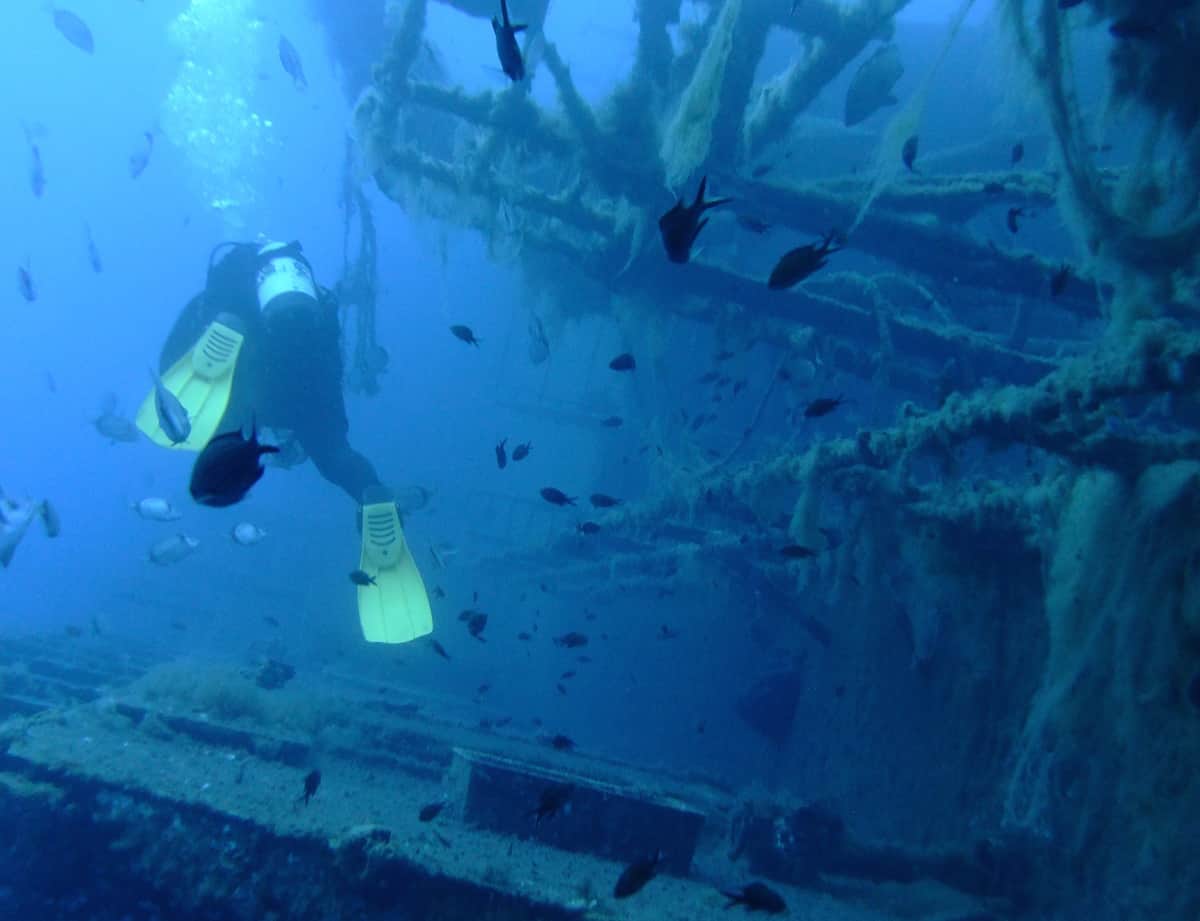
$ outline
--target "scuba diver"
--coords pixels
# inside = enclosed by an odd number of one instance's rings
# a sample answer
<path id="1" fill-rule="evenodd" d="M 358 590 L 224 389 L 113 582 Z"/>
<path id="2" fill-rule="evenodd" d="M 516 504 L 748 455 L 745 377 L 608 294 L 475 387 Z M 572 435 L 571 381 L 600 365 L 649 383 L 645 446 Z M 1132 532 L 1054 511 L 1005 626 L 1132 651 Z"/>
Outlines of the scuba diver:
<path id="1" fill-rule="evenodd" d="M 137 414 L 136 424 L 152 441 L 163 447 L 200 452 L 218 435 L 261 424 L 277 434 L 288 432 L 289 449 L 300 446 L 326 480 L 340 487 L 361 507 L 361 571 L 369 578 L 356 581 L 361 628 L 367 642 L 403 643 L 432 632 L 431 609 L 421 576 L 408 549 L 392 494 L 380 481 L 372 464 L 350 446 L 342 383 L 343 372 L 336 296 L 315 283 L 312 269 L 298 242 L 265 244 L 223 243 L 210 256 L 205 288 L 184 306 L 161 351 L 158 379 Z M 159 382 L 181 403 L 191 427 L 184 436 L 163 430 L 163 418 L 155 406 Z"/>

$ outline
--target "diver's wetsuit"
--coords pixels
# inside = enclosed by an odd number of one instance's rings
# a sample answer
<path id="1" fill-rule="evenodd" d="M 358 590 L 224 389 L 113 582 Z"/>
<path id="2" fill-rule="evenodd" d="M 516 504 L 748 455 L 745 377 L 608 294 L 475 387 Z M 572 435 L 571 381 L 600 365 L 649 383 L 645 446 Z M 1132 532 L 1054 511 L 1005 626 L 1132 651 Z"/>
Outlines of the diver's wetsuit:
<path id="1" fill-rule="evenodd" d="M 235 372 L 232 394 L 218 431 L 229 431 L 256 422 L 258 426 L 290 430 L 326 480 L 340 486 L 356 503 L 362 503 L 364 490 L 381 484 L 371 462 L 350 447 L 347 439 L 348 427 L 342 388 L 342 366 L 336 305 L 331 292 L 319 290 L 320 308 L 317 314 L 281 311 L 266 322 L 259 309 L 255 278 L 259 267 L 258 247 L 247 244 L 233 244 L 229 252 L 210 268 L 205 291 L 193 297 L 182 311 L 165 342 L 160 359 L 160 371 L 165 371 L 189 350 L 219 313 L 233 314 L 240 322 L 244 341 Z"/>

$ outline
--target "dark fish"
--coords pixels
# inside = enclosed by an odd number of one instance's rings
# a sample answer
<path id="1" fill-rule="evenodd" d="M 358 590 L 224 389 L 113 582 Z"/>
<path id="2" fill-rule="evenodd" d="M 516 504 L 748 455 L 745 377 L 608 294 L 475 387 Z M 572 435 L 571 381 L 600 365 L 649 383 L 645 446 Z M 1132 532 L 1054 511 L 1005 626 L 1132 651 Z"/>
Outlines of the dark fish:
<path id="1" fill-rule="evenodd" d="M 431 638 L 430 640 L 430 644 L 436 654 L 447 660 L 451 658 L 448 653 L 439 641 Z"/>
<path id="2" fill-rule="evenodd" d="M 308 87 L 301 59 L 297 51 L 287 38 L 281 35 L 278 45 L 279 60 L 284 70 L 293 80 L 295 88 L 302 91 Z"/>
<path id="3" fill-rule="evenodd" d="M 445 801 L 438 801 L 429 804 L 421 808 L 418 814 L 419 822 L 426 823 L 430 822 L 434 819 L 442 812 L 446 805 Z"/>
<path id="4" fill-rule="evenodd" d="M 568 692 L 565 686 L 560 683 L 556 683 L 555 688 L 557 692 L 561 695 L 566 696 Z"/>
<path id="5" fill-rule="evenodd" d="M 827 626 L 810 615 L 806 615 L 800 619 L 800 625 L 819 643 L 826 648 L 830 647 L 832 640 L 832 636 L 831 632 Z"/>
<path id="6" fill-rule="evenodd" d="M 897 46 L 890 43 L 881 47 L 858 68 L 848 89 L 845 101 L 844 120 L 846 126 L 853 126 L 863 121 L 883 106 L 894 105 L 898 101 L 890 92 L 903 74 L 903 67 Z"/>
<path id="7" fill-rule="evenodd" d="M 86 23 L 78 16 L 70 11 L 56 8 L 53 12 L 53 21 L 56 28 L 71 44 L 88 54 L 92 54 L 94 50 L 94 42 L 92 34 Z"/>
<path id="8" fill-rule="evenodd" d="M 727 350 L 723 350 L 716 353 L 713 357 L 715 361 L 722 362 L 734 357 L 735 357 L 735 353 Z"/>
<path id="9" fill-rule="evenodd" d="M 841 395 L 835 398 L 826 397 L 818 398 L 810 402 L 805 408 L 804 413 L 804 418 L 816 418 L 824 416 L 830 413 L 845 402 L 844 397 Z"/>
<path id="10" fill-rule="evenodd" d="M 515 463 L 521 461 L 528 457 L 531 450 L 531 442 L 526 442 L 518 445 L 514 450 L 512 455 L 512 459 Z"/>
<path id="11" fill-rule="evenodd" d="M 306 775 L 304 782 L 304 788 L 300 798 L 306 806 L 319 788 L 321 780 L 321 774 L 319 770 L 314 769 Z"/>
<path id="12" fill-rule="evenodd" d="M 912 135 L 904 143 L 902 150 L 902 161 L 908 170 L 912 172 L 916 172 L 914 165 L 918 151 L 919 139 L 917 135 Z"/>
<path id="13" fill-rule="evenodd" d="M 373 586 L 377 585 L 375 578 L 363 570 L 359 569 L 355 569 L 349 573 L 349 580 L 356 585 L 364 587 Z"/>
<path id="14" fill-rule="evenodd" d="M 618 416 L 610 416 L 601 421 L 601 426 L 609 428 L 620 428 L 623 424 L 623 419 Z"/>
<path id="15" fill-rule="evenodd" d="M 562 734 L 557 734 L 548 739 L 548 744 L 557 751 L 570 751 L 575 749 L 576 745 L 574 741 L 569 737 Z"/>
<path id="16" fill-rule="evenodd" d="M 576 676 L 576 670 L 567 670 L 560 675 L 560 680 L 568 680 Z"/>
<path id="17" fill-rule="evenodd" d="M 30 149 L 31 158 L 30 179 L 31 188 L 35 196 L 39 198 L 43 195 L 46 183 L 44 169 L 39 147 L 35 144 L 31 142 Z"/>
<path id="18" fill-rule="evenodd" d="M 615 885 L 613 894 L 615 898 L 625 898 L 633 895 L 640 891 L 656 874 L 664 855 L 660 851 L 651 857 L 643 858 L 633 862 L 622 872 Z"/>
<path id="19" fill-rule="evenodd" d="M 1003 194 L 1006 190 L 1002 182 L 990 181 L 983 186 L 983 193 L 990 195 L 998 195 Z"/>
<path id="20" fill-rule="evenodd" d="M 131 178 L 136 179 L 144 172 L 148 165 L 154 145 L 154 134 L 146 130 L 143 134 L 143 144 L 141 148 L 129 156 L 129 170 Z"/>
<path id="21" fill-rule="evenodd" d="M 1023 142 L 1018 142 L 1012 147 L 1011 154 L 1011 165 L 1015 166 L 1022 161 L 1025 152 Z"/>
<path id="22" fill-rule="evenodd" d="M 475 614 L 482 613 L 472 609 L 465 609 L 458 614 L 457 620 L 464 623 L 471 619 Z"/>
<path id="23" fill-rule="evenodd" d="M 89 225 L 85 221 L 85 229 L 87 249 L 89 263 L 93 271 L 98 274 L 103 271 L 103 264 L 97 247 L 94 241 Z"/>
<path id="24" fill-rule="evenodd" d="M 752 173 L 751 171 L 752 178 L 758 179 L 763 177 L 770 172 L 773 167 L 773 164 L 759 164 L 753 168 Z"/>
<path id="25" fill-rule="evenodd" d="M 685 206 L 681 199 L 659 219 L 660 234 L 669 260 L 680 265 L 689 261 L 692 246 L 709 219 L 702 217 L 708 209 L 730 202 L 729 197 L 705 201 L 705 195 L 707 176 L 701 180 L 695 199 L 690 206 Z"/>
<path id="26" fill-rule="evenodd" d="M 1158 38 L 1162 35 L 1160 24 L 1152 19 L 1134 14 L 1115 21 L 1109 26 L 1109 33 L 1118 39 L 1152 40 Z"/>
<path id="27" fill-rule="evenodd" d="M 475 336 L 471 328 L 465 325 L 457 324 L 449 327 L 450 331 L 455 337 L 468 344 L 474 345 L 478 347 L 479 341 Z"/>
<path id="28" fill-rule="evenodd" d="M 587 535 L 594 535 L 600 532 L 600 527 L 597 523 L 589 521 L 579 522 L 577 526 L 577 531 L 582 534 Z"/>
<path id="29" fill-rule="evenodd" d="M 783 255 L 772 270 L 767 283 L 769 289 L 782 290 L 790 288 L 807 278 L 826 264 L 828 256 L 842 249 L 837 231 L 829 231 L 820 243 L 810 244 L 792 249 Z"/>
<path id="30" fill-rule="evenodd" d="M 201 504 L 213 507 L 226 507 L 241 501 L 256 482 L 262 477 L 265 469 L 260 461 L 263 454 L 278 453 L 279 449 L 275 446 L 259 444 L 256 429 L 252 426 L 251 437 L 247 440 L 239 430 L 219 435 L 210 441 L 200 453 L 193 467 L 189 489 L 194 500 Z"/>
<path id="31" fill-rule="evenodd" d="M 40 505 L 40 511 L 45 532 L 48 537 L 53 538 L 57 537 L 61 532 L 61 520 L 54 506 L 47 500 L 43 500 Z"/>
<path id="32" fill-rule="evenodd" d="M 445 590 L 439 585 L 435 585 L 432 591 L 432 593 L 435 597 L 443 600 L 446 596 Z"/>
<path id="33" fill-rule="evenodd" d="M 575 497 L 568 496 L 559 489 L 552 487 L 545 487 L 540 490 L 540 495 L 549 503 L 560 506 L 575 505 Z"/>
<path id="34" fill-rule="evenodd" d="M 614 507 L 621 504 L 621 500 L 615 498 L 602 493 L 595 493 L 590 496 L 590 501 L 593 507 L 600 508 L 607 508 Z"/>
<path id="35" fill-rule="evenodd" d="M 717 380 L 720 375 L 716 370 L 707 372 L 697 379 L 697 383 L 703 384 L 712 382 Z"/>
<path id="36" fill-rule="evenodd" d="M 780 895 L 763 883 L 755 882 L 745 886 L 739 891 L 728 891 L 722 890 L 722 894 L 729 900 L 725 908 L 740 904 L 749 911 L 762 911 L 769 914 L 781 914 L 787 911 L 786 903 Z"/>
<path id="37" fill-rule="evenodd" d="M 546 819 L 550 819 L 560 814 L 568 803 L 573 792 L 573 788 L 566 784 L 556 784 L 547 787 L 541 792 L 537 806 L 530 814 L 537 824 Z"/>
<path id="38" fill-rule="evenodd" d="M 1052 275 L 1050 281 L 1050 293 L 1052 298 L 1055 298 L 1062 294 L 1071 276 L 1071 267 L 1067 264 L 1062 264 Z"/>
<path id="39" fill-rule="evenodd" d="M 750 232 L 762 235 L 771 229 L 772 224 L 750 215 L 738 215 L 736 219 L 738 224 L 743 228 Z"/>
<path id="40" fill-rule="evenodd" d="M 626 353 L 622 353 L 610 361 L 609 366 L 612 370 L 619 371 L 630 371 L 636 369 L 636 362 L 633 355 Z"/>
<path id="41" fill-rule="evenodd" d="M 1006 217 L 1006 225 L 1010 233 L 1016 234 L 1019 230 L 1018 219 L 1023 213 L 1023 209 L 1019 207 L 1013 207 L 1008 210 Z"/>
<path id="42" fill-rule="evenodd" d="M 25 266 L 18 266 L 17 273 L 17 290 L 26 302 L 34 302 L 37 298 L 37 293 L 30 270 L 30 264 L 27 259 Z"/>
<path id="43" fill-rule="evenodd" d="M 523 80 L 525 76 L 525 67 L 522 53 L 516 38 L 517 34 L 526 29 L 526 25 L 512 23 L 509 16 L 506 0 L 501 0 L 502 21 L 494 17 L 491 21 L 495 37 L 497 53 L 503 71 L 514 83 Z"/>
<path id="44" fill-rule="evenodd" d="M 1061 10 L 1069 9 L 1079 5 L 1085 1 L 1083 0 L 1058 0 L 1058 8 Z"/>
<path id="45" fill-rule="evenodd" d="M 262 619 L 268 625 L 274 628 L 278 628 L 281 626 L 279 620 L 273 616 L 268 615 L 264 615 Z"/>
<path id="46" fill-rule="evenodd" d="M 668 640 L 676 638 L 680 635 L 678 631 L 673 629 L 668 625 L 664 624 L 659 627 L 658 639 Z"/>
<path id="47" fill-rule="evenodd" d="M 589 639 L 586 635 L 576 631 L 572 631 L 553 639 L 555 645 L 566 648 L 578 648 L 588 645 Z"/>
<path id="48" fill-rule="evenodd" d="M 518 640 L 525 641 L 529 641 L 532 639 L 532 635 L 526 631 L 522 631 L 517 634 Z"/>
<path id="49" fill-rule="evenodd" d="M 508 439 L 504 438 L 495 447 L 495 453 L 497 465 L 499 469 L 504 469 L 507 465 L 506 443 Z"/>
<path id="50" fill-rule="evenodd" d="M 806 546 L 794 544 L 790 544 L 781 548 L 780 552 L 785 558 L 792 559 L 804 559 L 816 556 L 816 551 Z"/>
<path id="51" fill-rule="evenodd" d="M 474 612 L 467 622 L 467 629 L 471 636 L 482 641 L 481 635 L 487 624 L 488 620 L 488 614 L 481 612 Z"/>

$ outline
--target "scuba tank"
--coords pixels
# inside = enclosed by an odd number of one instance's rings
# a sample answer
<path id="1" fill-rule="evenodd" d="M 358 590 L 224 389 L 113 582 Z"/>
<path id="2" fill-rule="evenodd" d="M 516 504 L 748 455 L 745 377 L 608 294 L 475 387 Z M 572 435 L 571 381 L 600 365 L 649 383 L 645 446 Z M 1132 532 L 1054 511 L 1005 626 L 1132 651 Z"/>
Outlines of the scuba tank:
<path id="1" fill-rule="evenodd" d="M 311 267 L 304 255 L 298 242 L 285 243 L 269 242 L 258 249 L 255 285 L 258 304 L 263 318 L 269 325 L 273 320 L 285 315 L 299 319 L 302 315 L 311 321 L 318 318 L 320 303 Z"/>

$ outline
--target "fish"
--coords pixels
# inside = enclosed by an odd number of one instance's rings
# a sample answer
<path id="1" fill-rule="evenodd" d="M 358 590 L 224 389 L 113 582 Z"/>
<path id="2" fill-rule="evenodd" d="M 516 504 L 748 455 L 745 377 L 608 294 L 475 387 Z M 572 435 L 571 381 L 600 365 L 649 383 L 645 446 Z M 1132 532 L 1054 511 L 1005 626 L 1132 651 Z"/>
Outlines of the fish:
<path id="1" fill-rule="evenodd" d="M 532 635 L 526 631 L 522 631 L 517 634 L 517 639 L 521 641 L 529 641 L 532 639 Z"/>
<path id="2" fill-rule="evenodd" d="M 304 91 L 308 86 L 300 56 L 296 49 L 286 37 L 281 35 L 278 44 L 278 54 L 281 65 L 286 73 L 292 78 L 294 86 L 297 90 Z"/>
<path id="3" fill-rule="evenodd" d="M 56 537 L 61 530 L 57 514 L 47 501 L 36 502 L 31 499 L 9 497 L 0 488 L 0 567 L 8 568 L 16 549 L 27 532 L 34 519 L 40 517 L 45 531 L 48 537 Z"/>
<path id="4" fill-rule="evenodd" d="M 227 507 L 240 502 L 265 471 L 260 458 L 265 454 L 277 453 L 279 449 L 272 445 L 263 445 L 258 442 L 256 427 L 252 425 L 250 439 L 246 438 L 237 430 L 214 437 L 199 454 L 193 467 L 189 489 L 194 500 L 201 504 L 212 507 Z"/>
<path id="5" fill-rule="evenodd" d="M 576 631 L 572 631 L 553 639 L 554 644 L 561 647 L 572 649 L 587 646 L 589 642 L 587 635 Z"/>
<path id="6" fill-rule="evenodd" d="M 143 173 L 149 164 L 154 145 L 154 134 L 146 130 L 143 134 L 143 142 L 141 147 L 130 155 L 128 165 L 131 178 L 136 179 Z"/>
<path id="7" fill-rule="evenodd" d="M 626 867 L 619 877 L 614 887 L 613 894 L 615 898 L 627 898 L 639 892 L 653 879 L 665 855 L 659 850 L 652 856 L 637 860 Z"/>
<path id="8" fill-rule="evenodd" d="M 455 337 L 468 344 L 478 347 L 480 342 L 475 336 L 471 328 L 465 325 L 459 324 L 449 326 L 450 331 Z"/>
<path id="9" fill-rule="evenodd" d="M 482 641 L 481 635 L 488 622 L 488 614 L 481 612 L 474 612 L 467 622 L 467 627 L 469 634 L 473 637 Z"/>
<path id="10" fill-rule="evenodd" d="M 302 799 L 306 806 L 319 788 L 321 781 L 321 771 L 314 769 L 305 776 L 304 781 L 303 792 L 298 799 Z"/>
<path id="11" fill-rule="evenodd" d="M 551 747 L 558 751 L 570 751 L 575 749 L 576 743 L 569 737 L 560 733 L 548 738 L 547 743 Z"/>
<path id="12" fill-rule="evenodd" d="M 828 256 L 843 249 L 838 231 L 832 230 L 823 237 L 821 242 L 794 248 L 783 255 L 772 270 L 767 282 L 768 288 L 772 290 L 786 290 L 796 285 L 826 265 Z"/>
<path id="13" fill-rule="evenodd" d="M 1144 15 L 1135 14 L 1117 20 L 1110 24 L 1109 33 L 1114 37 L 1120 39 L 1151 40 L 1159 38 L 1163 35 L 1163 29 L 1159 22 Z"/>
<path id="14" fill-rule="evenodd" d="M 919 140 L 918 135 L 913 135 L 906 139 L 903 145 L 901 155 L 903 163 L 910 172 L 916 172 L 914 164 L 918 152 Z"/>
<path id="15" fill-rule="evenodd" d="M 761 178 L 768 174 L 773 169 L 773 164 L 759 164 L 752 169 L 751 174 L 752 178 L 757 179 Z"/>
<path id="16" fill-rule="evenodd" d="M 735 353 L 728 350 L 720 350 L 713 356 L 713 360 L 719 362 L 723 362 L 735 357 Z"/>
<path id="17" fill-rule="evenodd" d="M 281 626 L 280 622 L 276 617 L 269 615 L 264 615 L 262 619 L 267 625 L 277 629 Z"/>
<path id="18" fill-rule="evenodd" d="M 674 263 L 683 264 L 689 262 L 692 246 L 708 221 L 703 215 L 707 210 L 730 202 L 732 198 L 705 199 L 707 175 L 701 179 L 695 199 L 690 206 L 685 206 L 682 199 L 678 199 L 673 207 L 661 216 L 658 223 L 663 244 L 669 260 Z"/>
<path id="19" fill-rule="evenodd" d="M 377 586 L 376 579 L 362 569 L 355 569 L 349 573 L 349 578 L 351 582 L 358 586 L 362 587 Z"/>
<path id="20" fill-rule="evenodd" d="M 501 0 L 502 20 L 492 16 L 491 22 L 494 33 L 498 58 L 504 73 L 514 82 L 520 82 L 526 77 L 525 66 L 521 50 L 516 35 L 526 29 L 527 25 L 511 23 L 506 0 Z"/>
<path id="21" fill-rule="evenodd" d="M 1011 149 L 1011 165 L 1015 166 L 1023 160 L 1025 149 L 1022 142 L 1016 142 Z"/>
<path id="22" fill-rule="evenodd" d="M 1006 216 L 1006 225 L 1010 233 L 1016 234 L 1019 231 L 1018 218 L 1024 214 L 1023 209 L 1019 207 L 1013 207 L 1008 209 Z"/>
<path id="23" fill-rule="evenodd" d="M 182 514 L 174 508 L 167 499 L 155 497 L 147 497 L 130 503 L 130 508 L 136 512 L 142 519 L 165 522 L 182 519 Z"/>
<path id="24" fill-rule="evenodd" d="M 611 428 L 618 428 L 622 426 L 624 421 L 620 416 L 610 416 L 603 419 L 600 423 L 602 427 Z"/>
<path id="25" fill-rule="evenodd" d="M 754 216 L 742 214 L 736 217 L 737 224 L 750 232 L 760 235 L 764 234 L 771 229 L 773 225 Z"/>
<path id="26" fill-rule="evenodd" d="M 177 445 L 187 441 L 191 431 L 191 424 L 185 409 L 175 394 L 165 387 L 159 374 L 150 368 L 150 375 L 154 386 L 156 415 L 161 429 L 171 443 Z"/>
<path id="27" fill-rule="evenodd" d="M 596 508 L 609 508 L 617 506 L 621 504 L 621 500 L 605 494 L 599 493 L 595 493 L 590 496 L 589 500 L 592 506 Z"/>
<path id="28" fill-rule="evenodd" d="M 444 589 L 439 585 L 435 585 L 432 591 L 432 593 L 436 598 L 443 599 L 446 597 L 446 593 Z"/>
<path id="29" fill-rule="evenodd" d="M 1063 293 L 1071 276 L 1072 270 L 1070 265 L 1063 263 L 1052 275 L 1050 281 L 1050 294 L 1052 298 L 1056 298 Z"/>
<path id="30" fill-rule="evenodd" d="M 741 890 L 733 891 L 722 890 L 722 894 L 729 900 L 724 907 L 728 908 L 738 904 L 750 911 L 762 911 L 769 914 L 781 914 L 787 911 L 786 903 L 780 895 L 765 884 L 760 882 L 755 882 L 744 886 Z"/>
<path id="31" fill-rule="evenodd" d="M 636 368 L 636 362 L 634 356 L 628 353 L 623 353 L 613 358 L 609 363 L 609 368 L 617 372 L 631 371 Z"/>
<path id="32" fill-rule="evenodd" d="M 94 50 L 94 40 L 90 29 L 84 21 L 76 14 L 64 9 L 52 8 L 53 24 L 60 34 L 76 47 L 87 54 L 92 54 Z"/>
<path id="33" fill-rule="evenodd" d="M 37 298 L 37 291 L 31 273 L 31 266 L 28 258 L 24 265 L 18 266 L 17 273 L 17 289 L 23 299 L 27 302 L 34 302 Z"/>
<path id="34" fill-rule="evenodd" d="M 31 165 L 30 170 L 30 186 L 36 198 L 41 198 L 45 190 L 46 182 L 44 167 L 39 147 L 36 143 L 30 142 Z"/>
<path id="35" fill-rule="evenodd" d="M 535 824 L 539 824 L 544 820 L 550 819 L 562 813 L 567 806 L 573 793 L 573 787 L 567 784 L 553 784 L 543 789 L 539 797 L 538 804 L 529 814 L 534 820 Z"/>
<path id="36" fill-rule="evenodd" d="M 537 315 L 532 315 L 527 328 L 529 333 L 528 356 L 532 364 L 539 365 L 547 359 L 550 351 L 548 338 L 541 320 Z"/>
<path id="37" fill-rule="evenodd" d="M 788 559 L 804 559 L 811 558 L 816 556 L 816 551 L 811 548 L 802 545 L 794 544 L 790 544 L 781 548 L 780 552 L 782 556 Z"/>
<path id="38" fill-rule="evenodd" d="M 179 562 L 194 552 L 199 545 L 198 540 L 180 532 L 180 533 L 161 539 L 150 548 L 148 555 L 148 560 L 158 565 L 168 565 Z"/>
<path id="39" fill-rule="evenodd" d="M 816 641 L 826 648 L 830 647 L 832 640 L 832 633 L 826 625 L 810 615 L 805 615 L 800 619 L 799 623 L 809 634 Z"/>
<path id="40" fill-rule="evenodd" d="M 500 441 L 495 447 L 495 454 L 497 465 L 499 469 L 504 469 L 507 465 L 508 460 L 506 452 L 506 446 L 507 438 Z"/>
<path id="41" fill-rule="evenodd" d="M 267 532 L 251 522 L 240 522 L 231 529 L 231 537 L 234 542 L 243 546 L 251 546 L 260 542 L 267 536 Z"/>
<path id="42" fill-rule="evenodd" d="M 134 423 L 117 412 L 116 396 L 108 394 L 102 405 L 100 415 L 91 421 L 97 431 L 103 436 L 109 439 L 111 443 L 134 443 L 140 440 L 141 433 Z"/>
<path id="43" fill-rule="evenodd" d="M 568 680 L 575 677 L 577 673 L 575 670 L 567 670 L 560 675 L 560 680 Z"/>
<path id="44" fill-rule="evenodd" d="M 859 124 L 883 107 L 896 104 L 898 101 L 891 91 L 904 72 L 898 48 L 895 44 L 890 43 L 880 47 L 860 65 L 853 77 L 845 98 L 844 121 L 847 128 Z"/>
<path id="45" fill-rule="evenodd" d="M 586 535 L 595 535 L 601 530 L 599 525 L 597 523 L 590 521 L 583 521 L 576 526 L 576 530 L 581 534 Z"/>
<path id="46" fill-rule="evenodd" d="M 99 251 L 95 242 L 89 225 L 85 222 L 84 226 L 85 230 L 86 247 L 90 266 L 95 273 L 100 274 L 103 270 L 103 263 Z"/>
<path id="47" fill-rule="evenodd" d="M 669 626 L 670 625 L 662 624 L 658 634 L 658 639 L 669 640 L 679 637 L 680 633 Z"/>
<path id="48" fill-rule="evenodd" d="M 1057 7 L 1061 10 L 1069 9 L 1077 6 L 1084 2 L 1084 0 L 1058 0 Z"/>
<path id="49" fill-rule="evenodd" d="M 526 442 L 517 445 L 512 454 L 512 460 L 515 462 L 520 462 L 529 456 L 531 449 L 531 442 Z"/>
<path id="50" fill-rule="evenodd" d="M 1004 193 L 1006 189 L 1003 183 L 994 181 L 989 181 L 983 185 L 982 190 L 986 195 L 999 195 Z"/>
<path id="51" fill-rule="evenodd" d="M 445 801 L 437 801 L 426 805 L 421 808 L 418 814 L 418 820 L 423 823 L 427 823 L 432 821 L 442 812 L 446 805 Z"/>
<path id="52" fill-rule="evenodd" d="M 575 505 L 576 497 L 572 497 L 568 496 L 559 489 L 552 487 L 545 487 L 540 490 L 540 495 L 549 503 L 560 506 Z"/>
<path id="53" fill-rule="evenodd" d="M 824 397 L 815 399 L 808 404 L 805 409 L 803 414 L 805 418 L 818 418 L 826 415 L 833 411 L 845 402 L 843 394 L 835 398 L 829 397 Z"/>
<path id="54" fill-rule="evenodd" d="M 430 638 L 430 645 L 436 654 L 449 661 L 451 658 L 446 650 L 438 640 Z"/>

